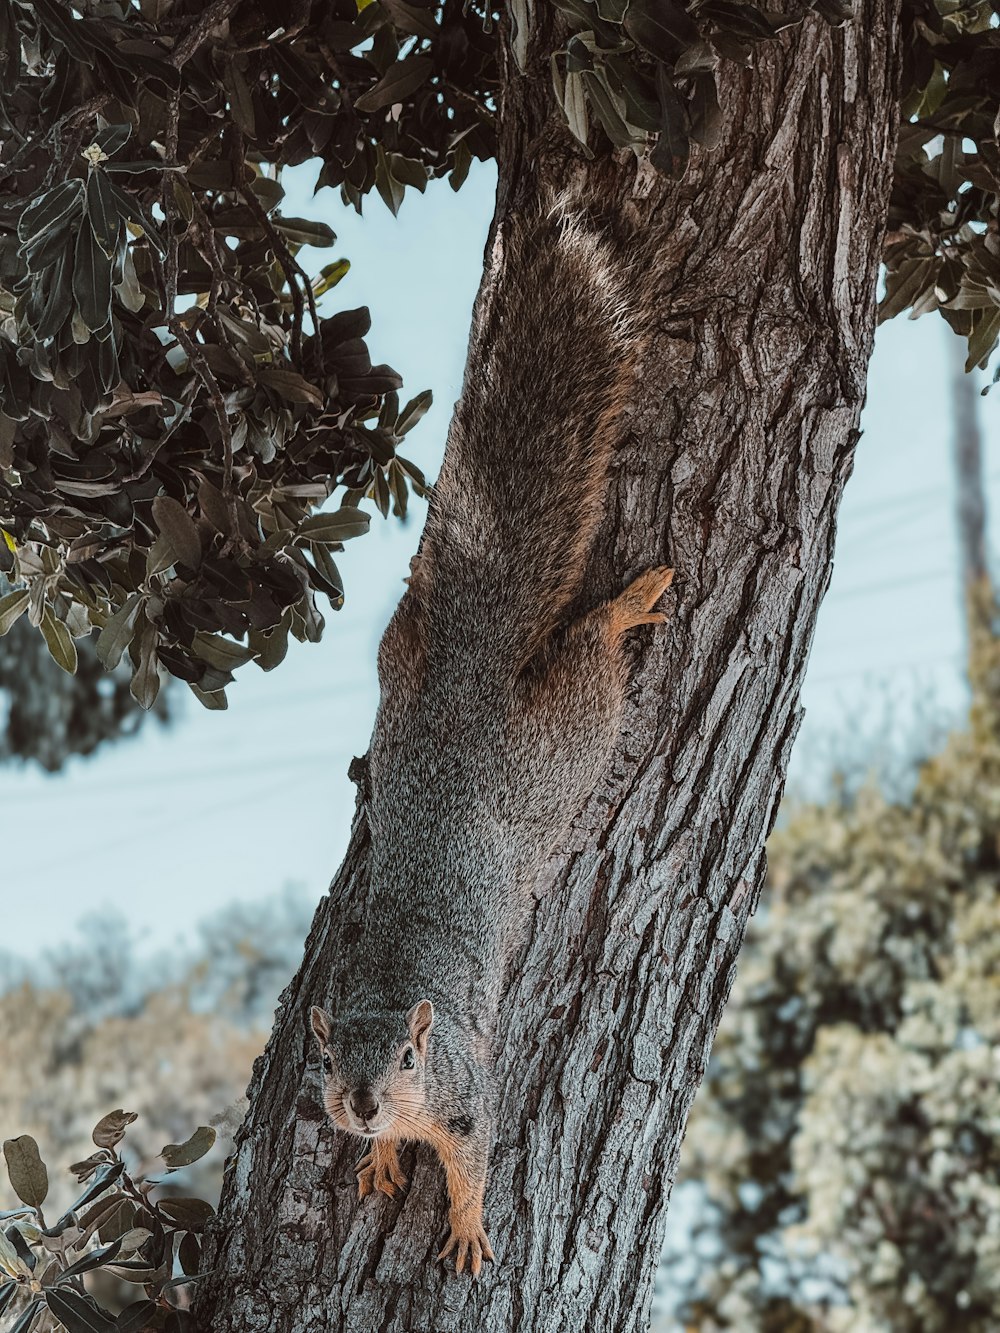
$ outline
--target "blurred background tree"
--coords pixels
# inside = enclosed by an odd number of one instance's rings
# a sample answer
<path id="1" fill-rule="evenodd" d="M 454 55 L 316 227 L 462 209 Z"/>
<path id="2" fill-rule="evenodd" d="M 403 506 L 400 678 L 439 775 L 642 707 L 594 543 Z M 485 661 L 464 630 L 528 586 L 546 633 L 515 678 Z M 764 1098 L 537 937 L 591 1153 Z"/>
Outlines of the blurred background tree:
<path id="1" fill-rule="evenodd" d="M 77 674 L 70 676 L 57 665 L 40 634 L 22 619 L 0 641 L 0 697 L 3 703 L 0 760 L 33 760 L 50 772 L 58 771 L 72 755 L 90 755 L 104 742 L 134 735 L 149 717 L 168 720 L 170 690 L 162 690 L 149 713 L 136 704 L 130 692 L 130 673 L 119 668 L 109 673 L 98 658 L 90 639 L 79 641 Z"/>
<path id="2" fill-rule="evenodd" d="M 217 1127 L 223 1148 L 199 1166 L 197 1188 L 204 1197 L 216 1197 L 221 1183 L 221 1166 L 243 1112 L 243 1097 L 254 1059 L 263 1048 L 278 995 L 299 961 L 313 906 L 306 894 L 290 888 L 266 903 L 205 919 L 185 954 L 148 954 L 123 926 L 104 917 L 91 917 L 77 940 L 28 965 L 0 954 L 0 1067 L 18 1072 L 0 1085 L 0 1136 L 31 1134 L 55 1169 L 86 1155 L 93 1124 L 114 1107 L 126 1106 L 140 1115 L 128 1138 L 129 1153 L 139 1169 L 148 1169 L 164 1143 L 183 1141 L 198 1122 Z M 56 1207 L 65 1207 L 79 1190 L 69 1171 L 54 1175 L 51 1191 Z M 4 1180 L 0 1186 L 0 1208 L 15 1204 Z"/>

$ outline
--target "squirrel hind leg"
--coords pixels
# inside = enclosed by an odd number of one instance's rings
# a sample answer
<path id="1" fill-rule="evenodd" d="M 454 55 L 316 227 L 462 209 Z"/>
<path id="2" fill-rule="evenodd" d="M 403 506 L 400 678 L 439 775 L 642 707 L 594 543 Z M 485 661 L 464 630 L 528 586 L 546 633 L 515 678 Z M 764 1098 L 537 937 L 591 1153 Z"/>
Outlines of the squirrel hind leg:
<path id="1" fill-rule="evenodd" d="M 653 611 L 654 607 L 673 580 L 674 569 L 666 567 L 657 567 L 646 571 L 636 579 L 616 598 L 608 606 L 612 634 L 616 637 L 635 627 L 648 624 L 664 624 L 669 618 L 669 613 L 662 611 Z"/>

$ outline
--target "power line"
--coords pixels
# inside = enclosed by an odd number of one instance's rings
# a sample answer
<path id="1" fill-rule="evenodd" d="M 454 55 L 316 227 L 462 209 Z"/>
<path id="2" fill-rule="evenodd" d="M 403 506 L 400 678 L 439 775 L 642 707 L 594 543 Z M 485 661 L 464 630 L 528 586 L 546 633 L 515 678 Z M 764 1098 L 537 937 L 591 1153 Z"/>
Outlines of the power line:
<path id="1" fill-rule="evenodd" d="M 185 819 L 182 827 L 186 830 L 235 809 L 255 804 L 274 796 L 274 784 L 270 781 L 265 785 L 230 801 L 214 804 Z M 78 871 L 82 856 L 78 853 L 72 856 L 55 858 L 39 866 L 32 866 L 29 874 L 41 876 L 66 870 Z M 115 839 L 114 848 L 116 853 L 123 847 L 148 840 L 158 821 L 158 816 L 145 820 L 137 827 L 124 836 Z M 311 782 L 311 775 L 304 775 L 287 786 L 296 786 L 308 778 Z M 103 849 L 95 847 L 94 854 L 103 854 Z M 172 829 L 175 838 L 177 829 Z"/>
<path id="2" fill-rule="evenodd" d="M 898 661 L 849 669 L 814 677 L 806 676 L 805 681 L 806 686 L 832 683 L 838 680 L 861 675 L 874 675 L 884 672 L 892 672 L 907 668 L 919 669 L 925 667 L 947 664 L 956 664 L 963 660 L 963 655 L 958 652 L 932 658 L 918 659 L 905 659 Z"/>
<path id="3" fill-rule="evenodd" d="M 860 584 L 841 589 L 835 588 L 831 589 L 830 597 L 845 600 L 870 595 L 878 592 L 894 590 L 904 587 L 921 585 L 934 582 L 949 581 L 955 576 L 951 571 L 933 570 L 924 572 L 912 573 L 906 576 L 866 585 Z"/>
<path id="4" fill-rule="evenodd" d="M 269 773 L 318 767 L 332 768 L 349 754 L 350 750 L 324 749 L 326 750 L 290 756 L 283 760 L 273 760 L 261 757 L 259 750 L 247 754 L 243 759 L 211 768 L 187 768 L 155 773 L 152 777 L 143 777 L 141 787 L 133 781 L 125 780 L 116 784 L 104 783 L 84 791 L 67 791 L 58 795 L 71 795 L 74 802 L 89 798 L 103 800 L 129 790 L 140 798 L 148 789 L 171 785 L 182 787 L 185 782 L 193 779 L 199 781 L 218 780 L 245 775 L 255 769 L 262 769 Z M 36 793 L 22 791 L 2 796 L 3 806 L 51 803 L 54 795 L 49 791 L 41 790 Z"/>
<path id="5" fill-rule="evenodd" d="M 931 497 L 939 500 L 942 487 L 929 487 L 895 496 L 890 500 L 874 500 L 852 508 L 844 518 L 848 520 L 872 513 L 885 511 Z M 984 479 L 987 484 L 1000 482 L 1000 472 L 994 472 L 986 475 Z"/>

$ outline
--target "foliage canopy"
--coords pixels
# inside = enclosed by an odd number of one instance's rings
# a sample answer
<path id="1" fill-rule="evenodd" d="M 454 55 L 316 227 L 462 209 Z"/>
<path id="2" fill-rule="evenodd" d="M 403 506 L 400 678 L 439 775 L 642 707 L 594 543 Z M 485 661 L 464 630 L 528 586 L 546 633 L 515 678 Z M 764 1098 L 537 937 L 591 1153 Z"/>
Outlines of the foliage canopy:
<path id="1" fill-rule="evenodd" d="M 551 0 L 559 49 L 538 53 L 532 31 L 540 16 L 525 0 L 514 0 L 500 27 L 491 0 L 296 0 L 291 5 L 240 0 L 0 0 L 0 526 L 0 563 L 16 588 L 0 601 L 0 634 L 26 612 L 61 667 L 76 670 L 76 639 L 98 630 L 97 653 L 108 668 L 128 654 L 134 696 L 146 707 L 157 697 L 161 668 L 186 681 L 208 707 L 221 708 L 235 668 L 251 660 L 270 670 L 283 659 L 289 634 L 314 641 L 323 630 L 317 594 L 340 606 L 344 588 L 333 555 L 369 525 L 361 497 L 401 514 L 424 478 L 397 448 L 430 402 L 424 393 L 400 407 L 398 375 L 369 358 L 366 309 L 320 315 L 316 304 L 347 270 L 338 259 L 310 278 L 302 247 L 333 244 L 329 226 L 283 214 L 282 169 L 315 159 L 318 186 L 335 186 L 356 209 L 373 188 L 395 213 L 408 191 L 444 175 L 458 189 L 474 160 L 492 156 L 500 79 L 497 32 L 509 30 L 514 59 L 525 68 L 549 57 L 555 99 L 582 153 L 630 149 L 664 172 L 682 174 L 692 152 L 710 152 L 735 133 L 716 94 L 722 63 L 752 64 L 761 46 L 814 13 L 836 25 L 849 19 L 847 0 L 814 0 L 780 14 L 732 0 Z M 889 281 L 883 314 L 939 308 L 982 364 L 1000 332 L 1000 239 L 998 235 L 1000 54 L 996 1 L 906 0 L 904 116 L 887 254 Z M 341 507 L 315 512 L 334 496 Z"/>

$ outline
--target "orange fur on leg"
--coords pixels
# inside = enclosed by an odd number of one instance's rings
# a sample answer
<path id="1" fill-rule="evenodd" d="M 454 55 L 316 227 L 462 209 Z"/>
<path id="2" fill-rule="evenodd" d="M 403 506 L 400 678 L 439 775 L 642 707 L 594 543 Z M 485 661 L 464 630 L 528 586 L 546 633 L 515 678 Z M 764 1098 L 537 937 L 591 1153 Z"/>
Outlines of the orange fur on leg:
<path id="1" fill-rule="evenodd" d="M 669 618 L 666 612 L 655 612 L 651 610 L 672 582 L 674 569 L 665 567 L 657 567 L 644 572 L 622 593 L 610 603 L 612 633 L 617 636 L 632 628 L 643 625 L 665 623 Z"/>
<path id="2" fill-rule="evenodd" d="M 395 1141 L 377 1138 L 372 1141 L 371 1149 L 358 1163 L 355 1169 L 358 1179 L 358 1197 L 362 1198 L 376 1190 L 394 1198 L 406 1188 L 408 1180 L 399 1163 Z"/>
<path id="3" fill-rule="evenodd" d="M 457 1273 L 463 1273 L 467 1261 L 473 1278 L 480 1275 L 483 1260 L 492 1260 L 494 1255 L 483 1225 L 482 1211 L 486 1180 L 486 1162 L 478 1160 L 480 1152 L 464 1141 L 459 1141 L 446 1134 L 435 1134 L 433 1142 L 446 1171 L 449 1200 L 449 1238 L 437 1258 L 444 1259 L 454 1253 Z"/>

